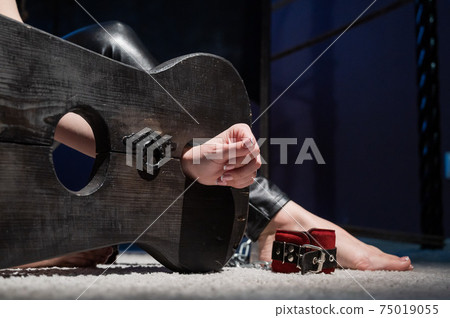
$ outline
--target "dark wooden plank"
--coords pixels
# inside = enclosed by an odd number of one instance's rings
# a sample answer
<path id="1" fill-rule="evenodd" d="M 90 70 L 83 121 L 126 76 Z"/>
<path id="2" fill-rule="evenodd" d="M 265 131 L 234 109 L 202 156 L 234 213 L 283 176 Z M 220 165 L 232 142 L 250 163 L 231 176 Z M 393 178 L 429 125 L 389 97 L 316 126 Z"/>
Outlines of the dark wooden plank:
<path id="1" fill-rule="evenodd" d="M 151 181 L 142 179 L 134 168 L 126 165 L 123 137 L 147 127 L 173 136 L 172 141 L 178 145 L 173 155 L 179 158 L 182 148 L 190 139 L 198 137 L 212 137 L 234 123 L 250 121 L 249 101 L 242 81 L 232 65 L 221 58 L 207 54 L 194 54 L 171 60 L 156 68 L 151 75 L 108 59 L 28 26 L 0 16 L 0 268 L 22 264 L 72 252 L 132 241 L 182 193 L 190 183 L 181 172 L 179 160 L 175 159 L 164 165 L 156 178 Z M 220 269 L 232 254 L 244 232 L 248 203 L 248 189 L 238 190 L 225 187 L 209 187 L 195 184 L 142 236 L 138 243 L 166 266 L 176 271 L 207 271 Z M 53 133 L 58 119 L 69 110 L 86 106 L 98 114 L 107 126 L 107 159 L 89 186 L 96 184 L 99 189 L 86 197 L 71 193 L 61 186 L 55 176 L 50 158 L 53 144 Z M 198 120 L 198 124 L 156 83 L 155 79 Z"/>
<path id="2" fill-rule="evenodd" d="M 35 146 L 0 143 L 0 164 L 2 168 L 1 181 L 2 186 L 0 232 L 0 267 L 17 265 L 71 252 L 133 241 L 163 212 L 167 209 L 186 187 L 186 182 L 191 182 L 183 177 L 178 160 L 171 160 L 161 171 L 156 181 L 149 181 L 139 177 L 136 170 L 125 165 L 125 154 L 112 153 L 102 187 L 90 196 L 75 196 L 62 187 L 53 172 L 48 148 L 44 146 Z M 170 268 L 172 263 L 178 265 L 193 256 L 185 255 L 184 259 L 180 259 L 179 253 L 196 253 L 199 246 L 210 246 L 207 240 L 199 242 L 195 239 L 201 232 L 205 233 L 210 229 L 214 230 L 208 237 L 214 244 L 216 249 L 222 248 L 222 264 L 230 255 L 228 242 L 216 244 L 217 237 L 230 238 L 234 219 L 245 217 L 246 196 L 238 191 L 220 187 L 209 187 L 198 185 L 192 189 L 193 194 L 180 198 L 143 236 L 138 242 L 155 255 L 160 254 L 166 258 L 165 262 Z M 245 222 L 237 222 L 238 232 L 242 232 Z M 230 246 L 238 244 L 240 237 L 233 232 L 236 239 Z M 226 228 L 221 225 L 224 221 L 230 223 Z M 185 238 L 181 249 L 180 237 Z M 234 210 L 239 211 L 236 216 Z M 206 218 L 207 222 L 200 219 Z"/>
<path id="3" fill-rule="evenodd" d="M 174 136 L 174 141 L 179 145 L 184 145 L 193 137 L 211 137 L 238 121 L 249 123 L 250 117 L 249 103 L 242 80 L 230 63 L 220 58 L 207 54 L 192 54 L 171 60 L 152 70 L 151 76 L 144 72 L 106 58 L 43 32 L 6 19 L 0 19 L 0 36 L 2 43 L 0 47 L 0 64 L 2 68 L 0 75 L 0 112 L 3 118 L 8 118 L 8 127 L 1 123 L 0 140 L 50 145 L 52 141 L 53 131 L 60 116 L 74 107 L 82 106 L 90 106 L 100 113 L 110 129 L 111 145 L 113 151 L 124 151 L 122 137 L 146 127 Z M 200 123 L 198 125 L 157 83 L 157 81 Z M 179 156 L 182 147 L 178 147 L 175 155 Z"/>

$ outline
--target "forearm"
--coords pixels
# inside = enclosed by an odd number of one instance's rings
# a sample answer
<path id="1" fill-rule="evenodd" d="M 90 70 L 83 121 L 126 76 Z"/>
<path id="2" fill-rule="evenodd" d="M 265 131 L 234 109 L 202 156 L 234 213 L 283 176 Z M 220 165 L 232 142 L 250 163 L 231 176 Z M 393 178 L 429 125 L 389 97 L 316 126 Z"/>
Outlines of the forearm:
<path id="1" fill-rule="evenodd" d="M 0 14 L 4 15 L 11 18 L 21 22 L 23 22 L 19 13 L 17 5 L 15 0 L 1 0 L 0 3 Z"/>
<path id="2" fill-rule="evenodd" d="M 96 157 L 96 146 L 95 137 L 93 131 L 91 127 L 85 119 L 81 116 L 72 112 L 69 112 L 61 118 L 55 130 L 54 139 L 59 142 L 64 144 L 84 154 L 94 158 Z"/>
<path id="3" fill-rule="evenodd" d="M 96 156 L 94 135 L 92 130 L 88 123 L 80 116 L 73 113 L 67 113 L 60 121 L 55 130 L 55 140 L 75 149 L 89 156 L 94 157 Z M 15 0 L 0 0 L 0 14 L 1 14 L 16 20 L 22 22 L 17 5 Z"/>

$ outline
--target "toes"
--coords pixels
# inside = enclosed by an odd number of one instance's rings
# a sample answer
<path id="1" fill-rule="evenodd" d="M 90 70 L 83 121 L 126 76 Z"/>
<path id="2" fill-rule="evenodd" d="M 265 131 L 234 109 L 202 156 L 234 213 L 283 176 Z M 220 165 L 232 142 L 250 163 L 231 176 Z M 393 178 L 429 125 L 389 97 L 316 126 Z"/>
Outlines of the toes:
<path id="1" fill-rule="evenodd" d="M 105 248 L 101 248 L 99 249 L 76 253 L 71 254 L 61 257 L 55 262 L 54 266 L 69 267 L 94 267 L 99 264 L 104 264 L 113 253 L 113 247 L 107 247 Z"/>
<path id="2" fill-rule="evenodd" d="M 89 266 L 94 266 L 98 264 L 102 264 L 106 263 L 109 258 L 112 254 L 113 252 L 113 248 L 111 247 L 105 247 L 107 248 L 102 248 L 86 252 L 86 259 L 91 265 Z"/>
<path id="3" fill-rule="evenodd" d="M 345 254 L 341 254 L 338 247 L 338 260 L 339 264 L 346 268 L 367 271 L 365 270 L 373 271 L 378 270 L 399 271 L 403 271 L 412 270 L 411 260 L 407 256 L 401 257 L 385 253 L 375 248 L 371 248 L 373 246 L 366 246 L 370 248 L 368 248 L 363 253 L 349 255 Z"/>
<path id="4" fill-rule="evenodd" d="M 395 257 L 395 259 L 390 261 L 388 266 L 387 267 L 388 270 L 402 271 L 411 270 L 412 268 L 411 259 L 410 261 L 409 257 L 405 256 L 406 257 Z"/>
<path id="5" fill-rule="evenodd" d="M 112 255 L 114 252 L 114 251 L 113 247 L 108 247 L 104 249 L 104 253 L 102 259 L 101 257 L 101 262 L 98 264 L 105 264 Z"/>
<path id="6" fill-rule="evenodd" d="M 371 261 L 372 265 L 368 270 L 379 270 L 400 271 L 406 271 L 412 269 L 411 260 L 407 257 L 399 257 L 391 255 L 384 253 L 375 256 Z"/>

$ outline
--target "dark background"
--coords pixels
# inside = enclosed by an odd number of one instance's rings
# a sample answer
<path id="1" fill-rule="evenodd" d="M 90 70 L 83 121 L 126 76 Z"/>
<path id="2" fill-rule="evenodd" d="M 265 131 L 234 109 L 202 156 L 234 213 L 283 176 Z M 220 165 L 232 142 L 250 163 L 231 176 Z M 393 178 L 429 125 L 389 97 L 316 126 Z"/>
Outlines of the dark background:
<path id="1" fill-rule="evenodd" d="M 417 104 L 414 1 L 365 24 L 352 28 L 274 104 L 270 112 L 270 137 L 298 138 L 299 144 L 289 146 L 288 165 L 279 164 L 279 146 L 270 147 L 270 166 L 271 178 L 296 201 L 309 210 L 339 224 L 417 234 L 421 233 L 420 224 L 418 133 L 418 108 Z M 79 1 L 98 21 L 119 20 L 128 24 L 135 30 L 155 57 L 161 62 L 180 55 L 201 51 L 220 55 L 231 61 L 242 75 L 252 100 L 258 103 L 259 95 L 261 1 L 150 1 L 128 0 L 124 1 Z M 372 1 L 316 0 L 296 0 L 272 12 L 271 50 L 274 54 L 353 21 Z M 29 1 L 25 3 L 29 16 L 27 23 L 59 36 L 95 22 L 73 1 Z M 438 32 L 442 143 L 442 152 L 450 152 L 450 66 L 448 58 L 450 54 L 450 1 L 438 1 Z M 271 100 L 275 99 L 335 38 L 334 37 L 271 63 Z M 318 166 L 314 161 L 307 161 L 302 165 L 294 165 L 304 138 L 313 137 L 327 164 Z M 450 236 L 450 181 L 443 179 L 444 223 L 446 237 Z M 393 0 L 379 0 L 371 9 L 369 13 L 389 5 Z"/>
<path id="2" fill-rule="evenodd" d="M 240 1 L 236 0 L 228 1 L 151 1 L 133 0 L 129 1 L 117 0 L 108 1 L 104 0 L 92 1 L 80 0 L 79 2 L 99 23 L 114 20 L 126 23 L 134 29 L 156 59 L 161 62 L 178 56 L 195 52 L 205 52 L 217 54 L 225 57 L 232 62 L 246 82 L 249 93 L 256 98 L 258 94 L 259 79 L 260 7 L 260 1 L 254 0 Z M 74 0 L 54 0 L 32 1 L 28 0 L 25 5 L 28 12 L 27 23 L 58 36 L 63 36 L 79 28 L 96 23 Z"/>
<path id="3" fill-rule="evenodd" d="M 327 164 L 322 166 L 309 162 L 299 167 L 278 165 L 274 151 L 272 159 L 272 179 L 281 184 L 291 195 L 308 209 L 320 215 L 324 215 L 339 223 L 411 233 L 420 233 L 418 122 L 415 39 L 415 19 L 414 1 L 367 23 L 349 30 L 295 85 L 272 109 L 271 136 L 294 135 L 301 138 L 313 136 Z M 373 1 L 296 1 L 273 13 L 272 32 L 272 50 L 273 54 L 353 21 Z M 437 25 L 438 31 L 442 145 L 442 151 L 450 151 L 450 66 L 448 57 L 450 53 L 450 1 L 438 1 Z M 276 96 L 322 52 L 336 38 L 334 37 L 319 44 L 272 63 L 272 99 Z M 443 179 L 444 223 L 446 237 L 450 236 L 450 181 Z M 381 9 L 396 1 L 378 1 L 368 13 Z M 292 149 L 293 155 L 298 154 L 299 146 Z"/>

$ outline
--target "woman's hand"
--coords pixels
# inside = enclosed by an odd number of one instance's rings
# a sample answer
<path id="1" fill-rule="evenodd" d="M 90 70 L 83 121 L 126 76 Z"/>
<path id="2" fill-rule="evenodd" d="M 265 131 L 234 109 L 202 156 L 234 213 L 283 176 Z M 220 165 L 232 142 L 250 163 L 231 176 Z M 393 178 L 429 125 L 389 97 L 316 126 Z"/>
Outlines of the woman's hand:
<path id="1" fill-rule="evenodd" d="M 253 134 L 249 126 L 245 124 L 235 124 L 220 134 L 200 145 L 185 149 L 182 159 L 182 164 L 183 172 L 188 176 L 194 179 L 198 178 L 199 183 L 206 185 L 216 185 L 229 186 L 237 188 L 243 188 L 248 186 L 253 183 L 257 171 L 261 165 L 260 150 Z"/>

